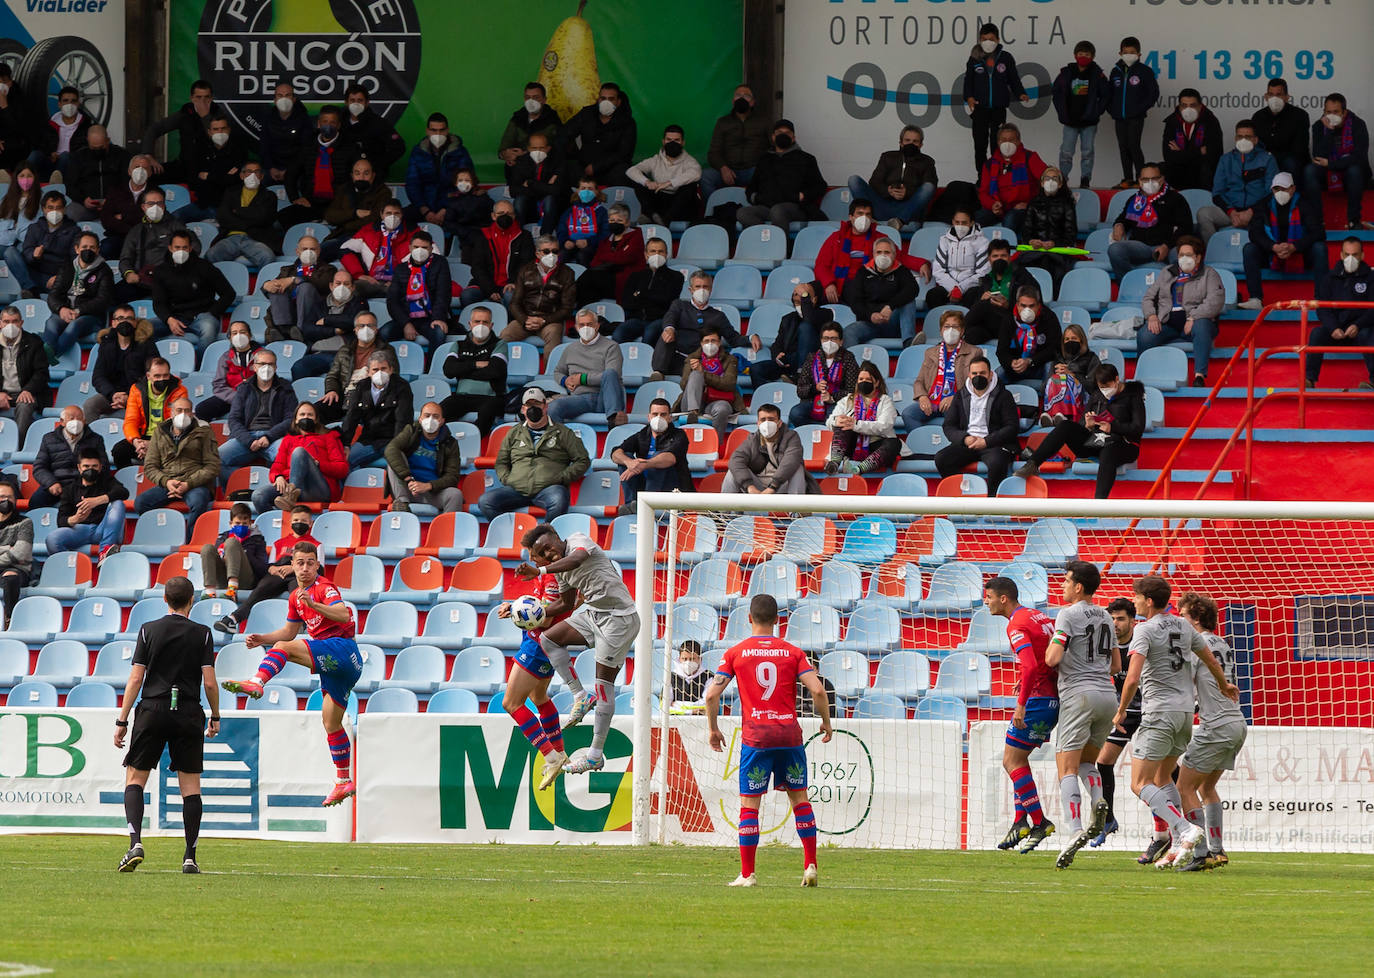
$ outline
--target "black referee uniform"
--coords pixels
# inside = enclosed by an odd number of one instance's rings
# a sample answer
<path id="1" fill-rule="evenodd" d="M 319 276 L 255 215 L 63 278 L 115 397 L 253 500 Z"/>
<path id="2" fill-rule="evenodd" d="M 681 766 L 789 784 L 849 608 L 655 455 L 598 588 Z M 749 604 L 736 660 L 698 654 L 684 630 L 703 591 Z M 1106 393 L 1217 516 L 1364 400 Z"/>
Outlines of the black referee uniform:
<path id="1" fill-rule="evenodd" d="M 150 770 L 156 766 L 165 747 L 170 751 L 170 770 L 189 773 L 202 773 L 206 720 L 200 697 L 204 666 L 214 666 L 214 644 L 210 629 L 181 615 L 169 614 L 161 619 L 146 624 L 140 629 L 133 657 L 133 664 L 146 666 L 146 674 L 131 730 L 130 748 L 123 764 L 136 770 Z"/>

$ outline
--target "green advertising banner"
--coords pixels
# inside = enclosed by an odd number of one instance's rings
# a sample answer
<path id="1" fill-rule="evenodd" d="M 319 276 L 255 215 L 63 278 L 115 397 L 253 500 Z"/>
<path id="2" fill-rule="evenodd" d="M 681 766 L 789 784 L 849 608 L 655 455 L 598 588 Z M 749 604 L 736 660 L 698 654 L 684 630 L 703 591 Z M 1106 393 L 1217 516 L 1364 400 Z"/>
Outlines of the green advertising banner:
<path id="1" fill-rule="evenodd" d="M 256 137 L 255 118 L 270 104 L 274 85 L 289 80 L 309 107 L 342 102 L 345 88 L 355 80 L 369 89 L 374 109 L 394 123 L 409 146 L 419 140 L 429 113 L 443 111 L 471 153 L 485 183 L 503 179 L 496 146 L 512 113 L 522 105 L 524 83 L 540 79 L 562 119 L 593 100 L 601 82 L 616 82 L 625 90 L 638 126 L 637 161 L 657 152 L 663 127 L 673 122 L 686 128 L 688 149 L 704 163 L 713 121 L 726 111 L 743 71 L 743 0 L 699 0 L 675 11 L 637 0 L 536 0 L 517 5 L 484 0 L 173 0 L 170 17 L 169 100 L 173 109 L 187 99 L 191 81 L 204 77 L 240 127 Z M 390 173 L 393 180 L 403 177 L 403 161 Z"/>

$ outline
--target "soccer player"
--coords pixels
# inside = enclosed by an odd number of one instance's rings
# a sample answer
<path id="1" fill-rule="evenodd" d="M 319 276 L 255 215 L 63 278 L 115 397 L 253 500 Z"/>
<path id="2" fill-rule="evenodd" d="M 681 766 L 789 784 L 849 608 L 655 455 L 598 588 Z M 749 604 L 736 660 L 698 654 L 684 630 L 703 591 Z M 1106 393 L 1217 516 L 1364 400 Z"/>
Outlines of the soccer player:
<path id="1" fill-rule="evenodd" d="M 1007 633 L 1020 668 L 1017 705 L 1005 736 L 1003 767 L 1012 781 L 1015 811 L 1014 823 L 997 848 L 1007 850 L 1026 840 L 1020 851 L 1029 853 L 1054 831 L 1054 824 L 1044 817 L 1029 762 L 1030 753 L 1047 740 L 1058 719 L 1059 707 L 1056 672 L 1045 664 L 1045 652 L 1054 630 L 1054 623 L 1040 611 L 1019 605 L 1019 589 L 1012 579 L 998 576 L 991 579 L 984 587 L 984 605 L 991 613 L 1008 618 Z"/>
<path id="2" fill-rule="evenodd" d="M 1236 758 L 1246 739 L 1246 721 L 1240 706 L 1225 694 L 1210 670 L 1199 659 L 1194 662 L 1192 677 L 1198 704 L 1199 723 L 1181 760 L 1178 787 L 1189 822 L 1205 827 L 1208 851 L 1177 867 L 1181 871 L 1197 871 L 1229 863 L 1222 840 L 1223 808 L 1216 786 L 1224 771 L 1234 769 Z M 1179 601 L 1181 616 L 1200 633 L 1229 683 L 1235 684 L 1235 655 L 1227 643 L 1215 633 L 1218 623 L 1217 603 L 1208 597 L 1188 591 Z"/>
<path id="3" fill-rule="evenodd" d="M 807 764 L 802 735 L 795 708 L 798 680 L 811 694 L 821 721 L 822 743 L 828 743 L 832 735 L 828 698 L 818 675 L 801 649 L 773 636 L 777 620 L 776 598 L 766 593 L 752 597 L 748 616 L 753 636 L 728 649 L 705 696 L 710 746 L 719 753 L 727 744 L 717 724 L 720 699 L 732 678 L 738 681 L 742 718 L 742 743 L 739 762 L 741 804 L 739 830 L 741 873 L 729 886 L 750 887 L 756 885 L 755 860 L 758 842 L 760 801 L 771 780 L 777 790 L 786 790 L 804 855 L 803 887 L 818 886 L 816 823 L 807 795 Z"/>
<path id="4" fill-rule="evenodd" d="M 362 658 L 354 637 L 356 628 L 352 612 L 333 583 L 322 576 L 316 545 L 303 540 L 292 547 L 292 564 L 298 586 L 289 597 L 285 625 L 269 634 L 248 634 L 245 638 L 246 647 L 269 647 L 253 679 L 227 680 L 221 683 L 226 690 L 256 699 L 262 697 L 264 685 L 290 660 L 319 673 L 323 697 L 321 716 L 336 774 L 336 783 L 322 804 L 326 807 L 336 805 L 355 794 L 356 787 L 351 775 L 351 743 L 343 727 L 348 699 L 361 674 Z M 308 639 L 296 638 L 304 626 Z"/>
<path id="5" fill-rule="evenodd" d="M 1174 847 L 1155 865 L 1161 869 L 1191 860 L 1195 847 L 1206 839 L 1204 831 L 1186 820 L 1179 791 L 1170 778 L 1171 770 L 1189 743 L 1193 723 L 1194 697 L 1192 654 L 1200 658 L 1228 699 L 1238 700 L 1237 687 L 1229 683 L 1203 637 L 1184 620 L 1167 611 L 1172 591 L 1168 581 L 1153 575 L 1135 581 L 1133 599 L 1139 619 L 1130 644 L 1130 662 L 1114 723 L 1120 727 L 1138 686 L 1142 694 L 1142 722 L 1133 739 L 1132 790 L 1169 827 Z"/>
<path id="6" fill-rule="evenodd" d="M 1106 743 L 1098 754 L 1097 765 L 1102 782 L 1103 797 L 1107 807 L 1106 821 L 1102 830 L 1090 843 L 1092 847 L 1098 847 L 1105 843 L 1107 836 L 1118 831 L 1119 826 L 1114 813 L 1115 765 L 1122 751 L 1140 725 L 1140 698 L 1138 693 L 1130 704 L 1122 730 L 1113 726 Z M 1129 644 L 1135 627 L 1135 611 L 1133 603 L 1128 598 L 1116 598 L 1106 606 L 1112 621 L 1116 642 L 1115 654 L 1112 661 L 1113 677 L 1118 697 L 1125 678 L 1124 665 L 1127 661 Z M 1167 831 L 1161 822 L 1155 826 L 1167 838 Z"/>
<path id="7" fill-rule="evenodd" d="M 1100 570 L 1092 563 L 1076 560 L 1067 563 L 1062 585 L 1062 596 L 1065 606 L 1055 620 L 1055 634 L 1046 651 L 1046 664 L 1057 669 L 1060 709 L 1056 743 L 1056 758 L 1062 802 L 1072 835 L 1056 858 L 1056 868 L 1068 868 L 1077 852 L 1104 828 L 1107 811 L 1095 759 L 1110 733 L 1116 701 L 1111 676 L 1114 646 L 1112 621 L 1105 609 L 1091 602 L 1100 584 Z M 1086 831 L 1082 824 L 1082 798 L 1080 782 L 1087 787 L 1093 815 Z"/>
<path id="8" fill-rule="evenodd" d="M 604 768 L 603 748 L 614 714 L 614 682 L 640 629 L 640 621 L 634 602 L 620 574 L 607 555 L 586 534 L 574 533 L 565 542 L 551 525 L 539 524 L 526 533 L 521 542 L 545 573 L 556 576 L 563 596 L 580 591 L 583 603 L 566 619 L 545 630 L 539 642 L 552 665 L 574 690 L 581 687 L 572 673 L 570 645 L 594 648 L 596 667 L 593 698 L 580 709 L 576 701 L 564 730 L 579 722 L 593 706 L 595 711 L 592 743 L 586 753 L 550 771 L 551 761 L 546 758 L 544 785 L 550 784 L 559 771 L 578 774 Z M 516 570 L 517 576 L 528 581 L 539 573 L 539 568 L 523 562 Z"/>
<path id="9" fill-rule="evenodd" d="M 577 592 L 563 592 L 557 580 L 552 574 L 540 573 L 536 580 L 534 594 L 544 605 L 545 627 L 526 632 L 515 658 L 516 668 L 511 670 L 502 705 L 523 734 L 544 758 L 544 770 L 539 789 L 544 790 L 553 782 L 566 759 L 558 712 L 547 693 L 554 670 L 540 643 L 542 631 L 563 620 L 571 613 Z M 510 618 L 511 602 L 506 602 L 497 607 L 496 613 L 499 618 Z M 526 705 L 527 698 L 534 703 L 537 714 Z"/>

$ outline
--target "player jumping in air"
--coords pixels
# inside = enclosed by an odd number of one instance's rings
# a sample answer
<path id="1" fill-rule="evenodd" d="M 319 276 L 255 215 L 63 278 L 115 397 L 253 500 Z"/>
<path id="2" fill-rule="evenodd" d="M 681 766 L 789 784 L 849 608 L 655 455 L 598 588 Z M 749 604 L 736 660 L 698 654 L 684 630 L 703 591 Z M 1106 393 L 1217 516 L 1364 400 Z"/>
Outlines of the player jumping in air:
<path id="1" fill-rule="evenodd" d="M 1178 787 L 1189 822 L 1204 826 L 1207 836 L 1207 854 L 1195 854 L 1192 860 L 1175 867 L 1181 871 L 1197 871 L 1229 863 L 1222 840 L 1223 805 L 1215 787 L 1223 773 L 1234 768 L 1236 758 L 1246 739 L 1247 729 L 1244 715 L 1239 705 L 1227 695 L 1200 658 L 1193 663 L 1193 679 L 1198 705 L 1199 723 L 1181 760 Z M 1190 592 L 1184 594 L 1179 603 L 1180 613 L 1203 637 L 1229 684 L 1235 685 L 1235 654 L 1224 640 L 1215 634 L 1218 624 L 1217 603 L 1209 597 Z"/>
<path id="2" fill-rule="evenodd" d="M 1019 591 L 1015 582 L 1006 577 L 994 577 L 984 586 L 984 606 L 993 614 L 1008 618 L 1007 634 L 1020 668 L 1017 705 L 1005 737 L 1003 766 L 1012 782 L 1015 811 L 1015 821 L 998 847 L 1004 851 L 1026 841 L 1020 852 L 1030 852 L 1055 831 L 1054 824 L 1044 817 L 1029 762 L 1030 753 L 1047 740 L 1057 721 L 1059 710 L 1056 673 L 1045 664 L 1045 652 L 1054 630 L 1054 623 L 1040 611 L 1019 605 Z"/>
<path id="3" fill-rule="evenodd" d="M 1060 705 L 1059 722 L 1056 737 L 1056 760 L 1064 809 L 1071 835 L 1056 860 L 1056 868 L 1068 868 L 1077 852 L 1104 829 L 1107 811 L 1096 759 L 1110 732 L 1116 701 L 1111 675 L 1115 647 L 1112 620 L 1105 609 L 1091 603 L 1100 583 L 1100 571 L 1093 563 L 1077 560 L 1067 562 L 1061 594 L 1066 605 L 1056 618 L 1054 637 L 1046 651 L 1045 662 L 1058 670 Z M 1088 789 L 1092 814 L 1091 825 L 1083 829 L 1080 781 Z"/>
<path id="4" fill-rule="evenodd" d="M 1103 796 L 1107 806 L 1107 817 L 1102 831 L 1090 843 L 1092 847 L 1099 847 L 1105 843 L 1107 837 L 1120 829 L 1114 813 L 1115 765 L 1122 751 L 1140 725 L 1140 698 L 1138 692 L 1129 707 L 1122 729 L 1113 728 L 1106 743 L 1098 754 L 1097 765 L 1102 782 Z M 1135 610 L 1132 602 L 1125 598 L 1116 598 L 1106 606 L 1112 621 L 1115 635 L 1117 656 L 1113 660 L 1113 677 L 1118 696 L 1125 677 L 1124 666 L 1127 660 L 1129 644 L 1135 627 Z M 1167 841 L 1167 829 L 1161 821 L 1155 827 Z M 1148 861 L 1153 862 L 1158 853 Z"/>
<path id="5" fill-rule="evenodd" d="M 553 667 L 576 693 L 582 688 L 571 668 L 570 646 L 586 646 L 595 649 L 596 671 L 593 696 L 589 702 L 581 692 L 564 729 L 578 723 L 594 704 L 595 713 L 592 743 L 585 754 L 554 768 L 546 758 L 543 784 L 549 785 L 560 770 L 577 775 L 604 768 L 603 748 L 614 716 L 615 681 L 641 626 L 634 601 L 620 574 L 609 558 L 586 534 L 574 533 L 565 542 L 549 524 L 540 524 L 526 532 L 521 542 L 545 573 L 556 577 L 564 597 L 580 592 L 583 602 L 568 618 L 544 630 L 539 642 Z M 517 576 L 527 580 L 534 578 L 540 569 L 524 562 L 516 570 Z"/>
<path id="6" fill-rule="evenodd" d="M 253 679 L 223 681 L 224 689 L 256 699 L 262 697 L 264 685 L 282 669 L 288 659 L 319 673 L 323 698 L 321 714 L 333 763 L 336 768 L 336 783 L 322 805 L 332 806 L 355 794 L 356 788 L 351 775 L 351 745 L 343 726 L 348 698 L 360 676 L 364 662 L 354 637 L 356 629 L 352 611 L 331 582 L 321 576 L 317 547 L 303 540 L 292 548 L 292 564 L 298 586 L 289 597 L 286 621 L 282 628 L 268 634 L 250 634 L 245 637 L 246 647 L 269 647 Z M 303 625 L 309 638 L 297 639 Z"/>
<path id="7" fill-rule="evenodd" d="M 742 715 L 742 743 L 739 762 L 741 805 L 739 827 L 741 874 L 729 886 L 755 886 L 755 858 L 758 844 L 760 800 L 771 780 L 776 789 L 786 790 L 804 853 L 803 888 L 818 885 L 816 823 L 807 792 L 807 761 L 796 711 L 798 680 L 810 691 L 821 723 L 822 743 L 828 743 L 832 735 L 828 699 L 822 682 L 801 649 L 773 636 L 777 620 L 777 601 L 767 593 L 752 597 L 748 615 L 753 636 L 727 650 L 705 697 L 710 746 L 717 752 L 724 750 L 727 742 L 716 724 L 721 696 L 732 679 L 738 681 Z"/>
<path id="8" fill-rule="evenodd" d="M 1229 683 L 1203 637 L 1188 622 L 1166 611 L 1172 592 L 1169 583 L 1159 576 L 1149 576 L 1134 582 L 1134 604 L 1141 623 L 1137 625 L 1130 644 L 1130 663 L 1114 723 L 1120 727 L 1138 686 L 1142 694 L 1142 723 L 1133 738 L 1132 789 L 1156 816 L 1168 824 L 1174 846 L 1155 866 L 1162 868 L 1190 862 L 1196 846 L 1205 840 L 1205 832 L 1185 819 L 1182 799 L 1169 777 L 1178 758 L 1187 749 L 1192 730 L 1194 706 L 1193 655 L 1202 661 L 1228 699 L 1238 700 L 1237 687 Z"/>
<path id="9" fill-rule="evenodd" d="M 511 670 L 502 705 L 523 734 L 544 757 L 544 773 L 539 787 L 542 791 L 551 785 L 566 760 L 558 712 L 547 693 L 554 670 L 540 643 L 541 632 L 566 618 L 571 611 L 577 592 L 562 592 L 556 578 L 549 573 L 541 573 L 536 580 L 534 595 L 544 604 L 545 627 L 527 632 L 515 657 L 516 668 Z M 510 618 L 511 606 L 508 601 L 496 608 L 498 618 Z M 534 703 L 537 714 L 526 705 L 527 699 Z"/>

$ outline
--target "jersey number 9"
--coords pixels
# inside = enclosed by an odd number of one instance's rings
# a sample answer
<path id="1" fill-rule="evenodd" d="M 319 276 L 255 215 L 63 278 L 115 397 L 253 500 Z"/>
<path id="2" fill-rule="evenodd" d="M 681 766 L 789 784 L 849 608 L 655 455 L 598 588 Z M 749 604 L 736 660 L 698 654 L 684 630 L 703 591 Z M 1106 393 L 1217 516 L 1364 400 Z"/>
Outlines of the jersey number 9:
<path id="1" fill-rule="evenodd" d="M 760 663 L 756 669 L 756 680 L 763 690 L 761 700 L 769 700 L 776 689 L 778 677 L 776 663 L 766 661 Z"/>

